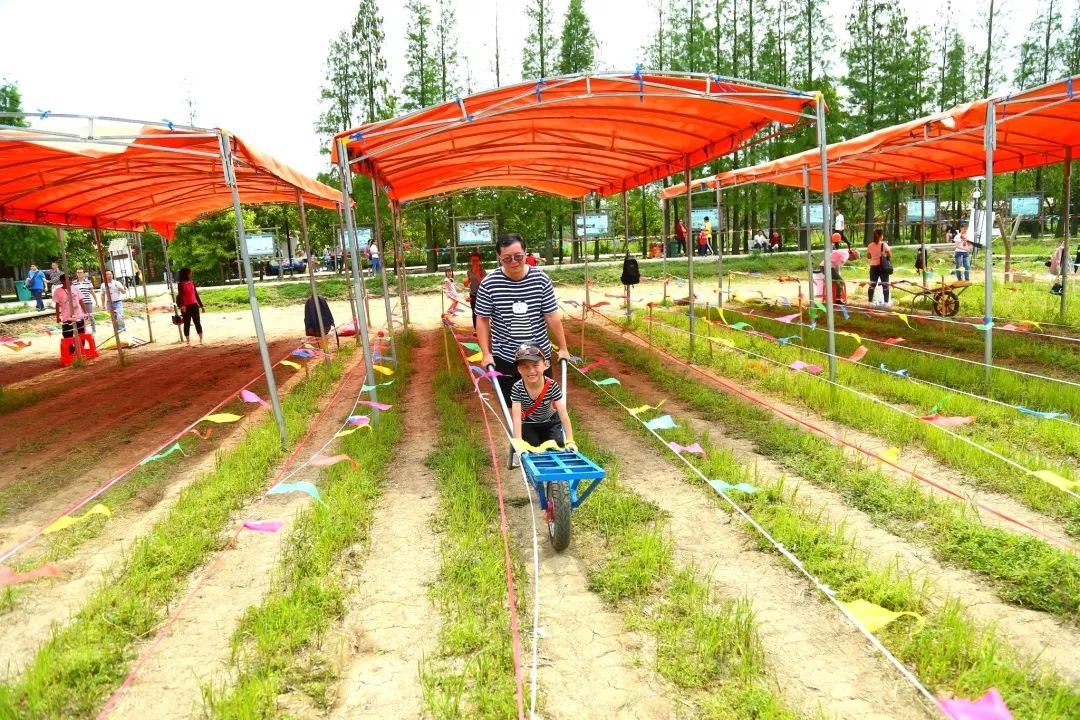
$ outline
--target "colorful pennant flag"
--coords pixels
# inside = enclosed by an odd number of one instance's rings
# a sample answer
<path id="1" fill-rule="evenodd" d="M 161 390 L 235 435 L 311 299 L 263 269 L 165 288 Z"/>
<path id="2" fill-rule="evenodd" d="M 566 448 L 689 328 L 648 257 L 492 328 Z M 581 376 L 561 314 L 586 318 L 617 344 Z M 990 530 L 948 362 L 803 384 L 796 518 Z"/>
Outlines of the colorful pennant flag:
<path id="1" fill-rule="evenodd" d="M 655 406 L 647 405 L 643 405 L 633 408 L 629 409 L 629 413 L 635 417 L 641 413 L 651 409 L 659 409 L 663 404 L 666 400 L 663 400 Z"/>
<path id="2" fill-rule="evenodd" d="M 822 372 L 822 368 L 816 365 L 804 362 L 800 360 L 796 360 L 789 365 L 788 367 L 799 372 L 804 370 L 809 373 L 816 375 Z"/>
<path id="3" fill-rule="evenodd" d="M 1059 488 L 1069 492 L 1080 492 L 1080 481 L 1071 481 L 1049 470 L 1040 470 L 1032 472 L 1034 476 Z"/>
<path id="4" fill-rule="evenodd" d="M 894 345 L 904 343 L 905 339 L 901 337 L 890 337 L 884 341 L 885 344 L 890 345 Z"/>
<path id="5" fill-rule="evenodd" d="M 373 365 L 373 370 L 376 372 L 386 376 L 394 375 L 394 370 L 381 365 Z"/>
<path id="6" fill-rule="evenodd" d="M 301 369 L 301 365 L 293 361 L 289 360 L 283 360 L 278 363 L 281 365 L 285 365 L 291 367 L 295 369 Z"/>
<path id="7" fill-rule="evenodd" d="M 938 400 L 938 402 L 930 409 L 929 415 L 933 415 L 939 413 L 943 408 L 945 403 L 951 396 L 947 394 Z"/>
<path id="8" fill-rule="evenodd" d="M 670 415 L 664 415 L 650 420 L 644 423 L 647 428 L 651 430 L 662 430 L 673 429 L 677 427 L 674 421 Z"/>
<path id="9" fill-rule="evenodd" d="M 597 386 L 617 385 L 621 384 L 619 380 L 613 377 L 609 377 L 602 380 L 593 381 Z"/>
<path id="10" fill-rule="evenodd" d="M 466 359 L 469 363 L 473 363 L 478 362 L 482 359 L 482 352 L 478 351 L 473 354 L 467 357 Z"/>
<path id="11" fill-rule="evenodd" d="M 1045 419 L 1069 419 L 1069 413 L 1057 412 L 1050 412 L 1038 411 L 1021 406 L 1015 406 L 1020 412 Z"/>
<path id="12" fill-rule="evenodd" d="M 721 480 L 708 480 L 709 485 L 719 492 L 725 494 L 733 490 L 750 494 L 757 492 L 761 489 L 747 483 L 730 484 Z"/>
<path id="13" fill-rule="evenodd" d="M 846 359 L 850 362 L 854 363 L 858 363 L 868 352 L 868 348 L 864 345 L 859 345 L 851 355 Z"/>
<path id="14" fill-rule="evenodd" d="M 845 321 L 850 319 L 850 314 L 848 309 L 844 303 L 839 303 L 837 306 L 844 317 Z"/>
<path id="15" fill-rule="evenodd" d="M 902 320 L 908 327 L 913 329 L 909 321 L 909 317 L 905 314 L 899 313 L 895 316 Z"/>
<path id="16" fill-rule="evenodd" d="M 963 699 L 938 699 L 938 704 L 947 717 L 953 720 L 1014 720 L 1013 716 L 999 692 L 996 688 L 990 688 L 982 698 L 974 701 Z"/>
<path id="17" fill-rule="evenodd" d="M 725 338 L 711 338 L 710 336 L 709 340 L 714 343 L 719 344 L 732 349 L 736 348 L 735 342 Z"/>
<path id="18" fill-rule="evenodd" d="M 383 387 L 388 386 L 393 384 L 393 380 L 375 385 L 370 385 L 366 384 L 362 385 L 361 390 L 363 392 L 369 392 L 374 390 L 378 387 Z"/>
<path id="19" fill-rule="evenodd" d="M 776 321 L 786 323 L 791 323 L 797 319 L 801 317 L 801 313 L 794 313 L 792 314 L 783 316 L 775 318 Z"/>
<path id="20" fill-rule="evenodd" d="M 472 342 L 461 342 L 462 346 L 469 350 L 476 352 L 480 352 L 481 348 L 478 343 Z"/>
<path id="21" fill-rule="evenodd" d="M 899 377 L 907 378 L 909 377 L 907 369 L 903 369 L 893 370 L 890 369 L 883 363 L 878 366 L 883 371 L 895 375 Z"/>
<path id="22" fill-rule="evenodd" d="M 925 624 L 925 620 L 920 614 L 910 611 L 894 612 L 863 599 L 858 599 L 851 602 L 841 603 L 846 610 L 863 626 L 873 634 L 903 616 L 909 616 L 915 618 L 918 624 L 917 633 Z"/>
<path id="23" fill-rule="evenodd" d="M 26 573 L 18 573 L 14 570 L 6 566 L 0 566 L 0 587 L 28 582 L 43 577 L 58 577 L 62 576 L 62 572 L 54 565 L 45 565 L 34 569 Z"/>
<path id="24" fill-rule="evenodd" d="M 881 453 L 879 457 L 888 462 L 894 464 L 898 463 L 900 451 L 898 447 L 891 447 Z"/>
<path id="25" fill-rule="evenodd" d="M 268 403 L 256 394 L 248 390 L 244 389 L 239 394 L 241 399 L 245 402 L 258 404 L 264 407 L 268 407 Z"/>
<path id="26" fill-rule="evenodd" d="M 279 531 L 283 525 L 283 522 L 278 520 L 248 520 L 244 522 L 243 527 L 247 529 L 259 532 L 273 533 Z"/>
<path id="27" fill-rule="evenodd" d="M 920 419 L 940 427 L 949 428 L 969 424 L 974 422 L 976 418 L 972 416 L 943 416 L 937 413 L 933 413 L 925 416 L 920 416 Z"/>
<path id="28" fill-rule="evenodd" d="M 588 373 L 592 369 L 598 366 L 607 362 L 606 358 L 598 358 L 598 359 L 578 369 L 583 373 Z"/>
<path id="29" fill-rule="evenodd" d="M 310 350 L 301 348 L 289 353 L 293 356 L 309 359 L 316 357 L 315 351 Z"/>
<path id="30" fill-rule="evenodd" d="M 241 416 L 230 413 L 219 413 L 217 414 L 209 415 L 201 418 L 201 421 L 207 421 L 218 424 L 231 423 L 241 420 Z"/>
<path id="31" fill-rule="evenodd" d="M 510 440 L 512 446 L 518 453 L 523 452 L 540 453 L 550 449 L 557 451 L 562 449 L 555 440 L 549 439 L 545 441 L 539 446 L 534 446 L 518 438 L 514 438 Z"/>
<path id="32" fill-rule="evenodd" d="M 173 444 L 173 445 L 160 453 L 148 457 L 141 461 L 139 465 L 145 465 L 153 461 L 165 458 L 175 452 L 179 452 L 183 455 L 187 455 L 183 451 L 178 441 Z"/>
<path id="33" fill-rule="evenodd" d="M 344 429 L 337 432 L 334 437 L 339 438 L 345 437 L 357 431 L 360 427 L 352 427 Z M 370 429 L 370 425 L 366 426 Z"/>
<path id="34" fill-rule="evenodd" d="M 269 495 L 285 494 L 295 492 L 303 492 L 309 495 L 319 502 L 323 502 L 318 489 L 311 483 L 307 481 L 299 481 L 295 483 L 280 483 L 271 488 L 268 492 Z"/>
<path id="35" fill-rule="evenodd" d="M 346 454 L 340 454 L 332 456 L 327 456 L 320 454 L 316 454 L 308 460 L 308 464 L 317 467 L 326 467 L 334 465 L 341 462 L 350 462 L 355 469 L 359 469 L 359 465 L 355 460 Z"/>
<path id="36" fill-rule="evenodd" d="M 677 453 L 687 452 L 705 455 L 705 451 L 698 442 L 685 446 L 673 441 L 670 442 L 668 442 L 668 447 Z"/>
<path id="37" fill-rule="evenodd" d="M 789 344 L 796 340 L 800 340 L 798 335 L 791 335 L 793 336 L 788 336 L 776 339 L 779 344 Z"/>
<path id="38" fill-rule="evenodd" d="M 195 435 L 199 438 L 203 440 L 209 440 L 212 435 L 212 428 L 208 428 L 205 433 L 202 433 L 197 429 L 194 428 L 189 431 Z"/>
<path id="39" fill-rule="evenodd" d="M 346 423 L 350 425 L 359 426 L 369 426 L 370 422 L 370 417 L 363 415 L 352 415 L 347 418 Z"/>
<path id="40" fill-rule="evenodd" d="M 838 335 L 847 336 L 853 338 L 858 344 L 862 345 L 862 339 L 858 334 L 846 331 L 837 331 L 836 334 Z"/>
<path id="41" fill-rule="evenodd" d="M 378 410 L 382 411 L 386 411 L 390 410 L 393 406 L 392 405 L 373 401 L 360 400 L 355 404 L 371 407 Z"/>
<path id="42" fill-rule="evenodd" d="M 93 515 L 101 515 L 107 518 L 111 516 L 111 512 L 108 507 L 100 503 L 95 505 L 88 511 L 80 516 L 75 516 L 67 515 L 59 518 L 43 530 L 41 534 L 51 534 L 72 526 L 88 518 Z"/>
<path id="43" fill-rule="evenodd" d="M 730 328 L 736 330 L 744 330 L 748 328 L 752 329 L 752 325 L 747 322 L 738 322 L 733 324 L 729 325 Z"/>

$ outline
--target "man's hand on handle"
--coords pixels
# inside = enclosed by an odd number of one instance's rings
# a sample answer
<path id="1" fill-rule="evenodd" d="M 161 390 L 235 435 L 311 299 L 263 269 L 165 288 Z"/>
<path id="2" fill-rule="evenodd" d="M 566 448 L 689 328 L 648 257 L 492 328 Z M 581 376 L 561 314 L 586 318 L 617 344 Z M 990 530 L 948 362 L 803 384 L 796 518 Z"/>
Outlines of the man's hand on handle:
<path id="1" fill-rule="evenodd" d="M 493 356 L 489 353 L 482 354 L 481 363 L 481 367 L 486 371 L 493 370 L 495 365 Z"/>

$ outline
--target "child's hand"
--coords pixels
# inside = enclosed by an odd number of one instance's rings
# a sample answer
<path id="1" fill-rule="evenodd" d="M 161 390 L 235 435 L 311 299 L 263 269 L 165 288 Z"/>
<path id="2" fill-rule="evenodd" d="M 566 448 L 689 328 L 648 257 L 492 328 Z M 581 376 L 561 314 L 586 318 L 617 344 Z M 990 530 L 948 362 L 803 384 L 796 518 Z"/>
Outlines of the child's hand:
<path id="1" fill-rule="evenodd" d="M 577 447 L 576 443 L 572 440 L 565 442 L 565 450 L 571 452 L 577 452 Z"/>

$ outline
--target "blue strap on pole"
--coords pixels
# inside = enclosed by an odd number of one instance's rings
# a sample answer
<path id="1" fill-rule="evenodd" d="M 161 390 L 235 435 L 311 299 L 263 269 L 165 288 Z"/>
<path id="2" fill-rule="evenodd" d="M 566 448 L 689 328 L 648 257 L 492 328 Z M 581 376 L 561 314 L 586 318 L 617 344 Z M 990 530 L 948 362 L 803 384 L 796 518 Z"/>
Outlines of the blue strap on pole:
<path id="1" fill-rule="evenodd" d="M 162 118 L 162 122 L 166 123 L 170 131 L 174 131 L 174 125 L 172 121 L 167 118 Z"/>
<path id="2" fill-rule="evenodd" d="M 44 120 L 48 118 L 51 114 L 51 110 L 44 110 L 38 109 L 40 114 L 38 119 Z"/>
<path id="3" fill-rule="evenodd" d="M 363 132 L 361 130 L 357 130 L 348 136 L 350 140 L 358 141 L 362 141 L 364 138 Z"/>
<path id="4" fill-rule="evenodd" d="M 536 82 L 535 88 L 535 94 L 537 99 L 537 103 L 542 103 L 542 97 L 541 90 L 545 80 L 541 79 Z"/>
<path id="5" fill-rule="evenodd" d="M 638 63 L 632 76 L 632 78 L 638 80 L 639 84 L 639 101 L 643 103 L 644 97 L 644 81 L 642 71 L 642 67 L 640 63 Z"/>
<path id="6" fill-rule="evenodd" d="M 1071 101 L 1073 98 L 1073 79 L 1074 78 L 1070 77 L 1067 82 L 1066 93 L 1067 91 L 1067 96 Z"/>
<path id="7" fill-rule="evenodd" d="M 465 110 L 464 102 L 461 97 L 456 97 L 455 101 L 459 107 L 463 115 L 468 122 L 473 122 L 474 118 Z"/>

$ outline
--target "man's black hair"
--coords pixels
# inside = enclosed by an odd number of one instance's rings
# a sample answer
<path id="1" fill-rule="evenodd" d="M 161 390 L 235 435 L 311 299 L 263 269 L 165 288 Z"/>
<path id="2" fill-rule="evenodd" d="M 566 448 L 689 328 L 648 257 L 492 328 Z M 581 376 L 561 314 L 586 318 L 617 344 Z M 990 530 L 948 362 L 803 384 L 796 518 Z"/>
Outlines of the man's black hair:
<path id="1" fill-rule="evenodd" d="M 499 237 L 496 243 L 496 251 L 497 255 L 501 255 L 503 249 L 515 243 L 520 243 L 523 251 L 525 251 L 525 242 L 519 233 L 508 233 Z"/>

